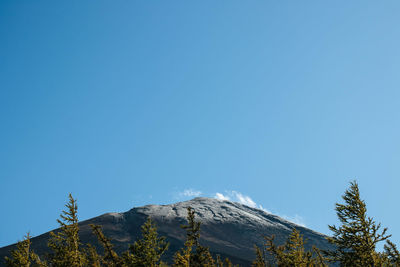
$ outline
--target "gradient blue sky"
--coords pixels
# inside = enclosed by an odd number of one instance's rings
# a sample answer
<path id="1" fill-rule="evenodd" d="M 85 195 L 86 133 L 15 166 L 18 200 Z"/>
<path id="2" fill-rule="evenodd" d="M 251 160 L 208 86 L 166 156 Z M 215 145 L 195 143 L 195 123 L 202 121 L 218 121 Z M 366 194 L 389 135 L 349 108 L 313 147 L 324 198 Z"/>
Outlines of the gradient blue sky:
<path id="1" fill-rule="evenodd" d="M 186 190 L 201 191 L 203 196 L 228 195 L 236 191 L 273 213 L 298 219 L 312 229 L 329 234 L 327 225 L 337 222 L 334 207 L 352 179 L 357 179 L 371 216 L 388 228 L 395 242 L 400 243 L 399 211 L 400 164 L 400 1 L 238 1 L 234 0 L 170 1 L 60 1 L 2 0 L 0 4 L 0 181 L 1 195 L 0 246 L 15 242 L 28 231 L 37 235 L 57 227 L 56 221 L 70 191 L 78 200 L 80 219 L 87 219 L 110 211 L 125 211 L 135 206 L 153 203 L 164 204 L 191 198 L 182 193 Z"/>

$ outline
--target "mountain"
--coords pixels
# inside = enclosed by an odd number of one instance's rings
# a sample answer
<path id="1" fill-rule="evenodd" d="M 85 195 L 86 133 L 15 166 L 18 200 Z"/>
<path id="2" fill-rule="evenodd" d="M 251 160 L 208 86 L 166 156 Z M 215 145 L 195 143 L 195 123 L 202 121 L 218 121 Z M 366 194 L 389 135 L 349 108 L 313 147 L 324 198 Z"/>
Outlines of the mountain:
<path id="1" fill-rule="evenodd" d="M 165 205 L 149 205 L 134 208 L 124 213 L 109 213 L 84 221 L 80 222 L 80 236 L 82 241 L 98 245 L 89 225 L 94 224 L 101 225 L 105 234 L 114 242 L 116 251 L 123 251 L 140 236 L 140 227 L 149 216 L 156 222 L 159 234 L 166 237 L 170 243 L 170 248 L 166 257 L 172 259 L 172 255 L 183 246 L 186 234 L 179 226 L 186 223 L 187 207 L 191 207 L 195 210 L 196 220 L 201 221 L 201 236 L 200 241 L 203 245 L 208 246 L 213 254 L 219 254 L 223 257 L 229 257 L 234 263 L 238 263 L 243 266 L 249 266 L 255 257 L 254 244 L 262 244 L 264 236 L 274 235 L 277 243 L 283 243 L 294 227 L 307 239 L 306 248 L 310 249 L 314 245 L 319 248 L 324 249 L 332 248 L 324 235 L 293 223 L 259 209 L 253 208 L 234 202 L 201 197 L 188 201 Z M 32 246 L 35 252 L 42 254 L 48 251 L 47 244 L 49 233 L 45 233 L 32 239 Z M 0 248 L 0 257 L 4 258 L 15 246 L 16 244 Z"/>

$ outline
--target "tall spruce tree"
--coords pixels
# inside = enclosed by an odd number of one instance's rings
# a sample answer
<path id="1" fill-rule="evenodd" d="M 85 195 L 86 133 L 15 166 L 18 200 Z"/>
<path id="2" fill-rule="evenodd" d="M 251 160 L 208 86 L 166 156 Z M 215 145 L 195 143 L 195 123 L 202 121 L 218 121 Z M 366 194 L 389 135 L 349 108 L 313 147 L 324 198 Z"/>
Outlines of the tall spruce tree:
<path id="1" fill-rule="evenodd" d="M 232 267 L 232 264 L 230 260 L 228 259 L 230 258 L 225 258 L 224 262 L 223 260 L 222 260 L 220 255 L 217 255 L 216 258 L 215 265 L 213 266 L 218 267 Z"/>
<path id="2" fill-rule="evenodd" d="M 324 259 L 320 254 L 318 249 L 314 247 L 312 251 L 306 251 L 304 246 L 305 242 L 301 233 L 294 228 L 287 240 L 284 244 L 279 246 L 274 243 L 274 236 L 270 237 L 265 237 L 266 242 L 262 248 L 256 247 L 256 259 L 253 263 L 253 267 L 258 267 L 271 266 L 275 265 L 279 267 L 323 267 L 327 266 Z M 273 256 L 274 262 L 269 262 L 265 256 L 268 251 Z"/>
<path id="3" fill-rule="evenodd" d="M 11 267 L 44 267 L 48 265 L 46 263 L 41 261 L 38 255 L 33 252 L 31 248 L 31 237 L 29 233 L 28 232 L 24 238 L 24 240 L 17 243 L 17 249 L 12 251 L 11 254 L 11 258 L 7 257 L 5 257 L 5 262 L 6 266 Z"/>
<path id="4" fill-rule="evenodd" d="M 187 207 L 188 216 L 187 214 L 188 225 L 182 225 L 181 227 L 186 230 L 186 239 L 185 243 L 184 248 L 177 252 L 174 257 L 174 266 L 179 267 L 212 267 L 216 265 L 212 257 L 208 247 L 204 247 L 199 243 L 200 233 L 200 222 L 195 222 L 195 211 L 191 207 Z"/>
<path id="5" fill-rule="evenodd" d="M 263 267 L 267 266 L 267 261 L 265 256 L 266 252 L 266 249 L 264 245 L 263 245 L 261 249 L 260 247 L 255 245 L 256 260 L 255 258 L 254 262 L 253 260 L 252 267 Z"/>
<path id="6" fill-rule="evenodd" d="M 51 248 L 52 252 L 49 256 L 50 258 L 51 266 L 60 267 L 80 267 L 86 265 L 86 254 L 80 241 L 79 236 L 79 229 L 77 211 L 78 208 L 76 200 L 69 193 L 69 202 L 65 205 L 66 209 L 62 213 L 57 221 L 60 225 L 60 229 L 57 233 L 52 232 L 50 233 L 51 237 L 48 243 L 49 248 Z"/>
<path id="7" fill-rule="evenodd" d="M 166 265 L 161 260 L 162 255 L 166 252 L 169 246 L 169 242 L 166 242 L 165 237 L 159 237 L 157 232 L 157 228 L 154 222 L 149 217 L 148 220 L 143 224 L 141 228 L 142 234 L 142 238 L 134 242 L 134 244 L 130 246 L 128 252 L 123 254 L 124 261 L 126 266 L 145 267 L 152 267 L 162 266 Z"/>
<path id="8" fill-rule="evenodd" d="M 350 188 L 346 190 L 343 196 L 344 204 L 337 203 L 335 209 L 341 224 L 341 226 L 329 225 L 329 229 L 333 232 L 333 236 L 327 240 L 337 248 L 331 251 L 324 252 L 332 262 L 338 262 L 342 266 L 362 267 L 377 266 L 381 266 L 383 261 L 381 254 L 376 251 L 376 244 L 385 240 L 391 236 L 386 234 L 387 228 L 380 230 L 381 224 L 375 222 L 373 218 L 367 216 L 367 210 L 365 202 L 361 199 L 358 185 L 356 181 L 350 182 Z"/>
<path id="9" fill-rule="evenodd" d="M 387 240 L 385 245 L 384 246 L 384 255 L 389 266 L 400 267 L 400 253 L 396 245 L 389 240 Z"/>
<path id="10" fill-rule="evenodd" d="M 101 228 L 101 226 L 92 224 L 89 226 L 91 227 L 94 234 L 97 238 L 100 243 L 103 247 L 104 251 L 104 255 L 99 257 L 100 259 L 99 261 L 103 264 L 110 267 L 120 267 L 125 266 L 123 262 L 123 259 L 114 251 L 113 247 L 114 247 L 109 238 L 105 236 Z M 91 249 L 91 250 L 93 254 L 95 258 L 96 256 L 94 253 L 93 249 Z"/>
<path id="11" fill-rule="evenodd" d="M 98 253 L 96 249 L 93 245 L 89 244 L 88 244 L 86 249 L 87 261 L 87 266 L 90 267 L 101 267 L 101 263 L 102 261 L 101 257 Z"/>

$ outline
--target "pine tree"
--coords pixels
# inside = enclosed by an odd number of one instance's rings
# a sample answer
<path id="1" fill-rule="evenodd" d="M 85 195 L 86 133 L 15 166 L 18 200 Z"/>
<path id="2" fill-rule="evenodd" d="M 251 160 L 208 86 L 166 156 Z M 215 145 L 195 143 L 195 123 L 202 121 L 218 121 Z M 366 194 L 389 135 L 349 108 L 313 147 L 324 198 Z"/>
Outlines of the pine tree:
<path id="1" fill-rule="evenodd" d="M 275 257 L 279 266 L 291 266 L 302 267 L 309 263 L 312 256 L 310 252 L 305 252 L 304 247 L 304 241 L 302 237 L 299 232 L 294 228 L 293 231 L 290 235 L 285 245 L 283 246 L 276 246 L 273 242 L 273 238 L 268 239 L 269 245 L 268 249 Z"/>
<path id="2" fill-rule="evenodd" d="M 113 250 L 113 246 L 110 239 L 104 235 L 102 231 L 101 226 L 92 224 L 89 226 L 91 227 L 93 232 L 96 236 L 99 242 L 100 242 L 104 249 L 104 255 L 102 256 L 100 261 L 106 265 L 106 266 L 115 267 L 120 267 L 125 266 L 123 263 L 123 259 Z"/>
<path id="3" fill-rule="evenodd" d="M 31 249 L 31 237 L 29 233 L 27 233 L 27 234 L 24 238 L 24 240 L 17 243 L 17 249 L 11 252 L 11 257 L 13 258 L 5 257 L 5 260 L 6 266 L 11 267 L 43 267 L 47 266 L 46 263 L 41 261 L 38 255 L 34 253 Z"/>
<path id="4" fill-rule="evenodd" d="M 225 266 L 228 267 L 232 267 L 233 266 L 232 263 L 229 258 L 225 258 Z M 235 265 L 235 267 L 238 267 L 238 265 Z"/>
<path id="5" fill-rule="evenodd" d="M 325 267 L 329 266 L 327 258 L 323 256 L 323 254 L 321 250 L 315 246 L 314 247 L 313 245 L 312 250 L 314 254 L 314 259 L 313 257 L 314 262 L 314 266 Z"/>
<path id="6" fill-rule="evenodd" d="M 199 237 L 200 223 L 194 221 L 194 211 L 192 211 L 191 207 L 188 207 L 188 217 L 187 215 L 188 225 L 184 225 L 180 227 L 184 229 L 187 231 L 186 236 L 187 234 L 186 240 L 184 246 L 184 248 L 177 252 L 174 257 L 174 266 L 179 267 L 190 267 L 190 260 L 192 253 L 193 247 L 197 241 Z"/>
<path id="7" fill-rule="evenodd" d="M 195 211 L 190 207 L 187 208 L 188 213 L 187 217 L 188 223 L 187 225 L 182 225 L 181 227 L 186 230 L 186 239 L 184 247 L 182 250 L 177 252 L 174 257 L 174 266 L 185 267 L 211 267 L 215 266 L 215 263 L 208 248 L 203 246 L 199 244 L 200 232 L 200 222 L 195 222 Z"/>
<path id="8" fill-rule="evenodd" d="M 217 255 L 215 263 L 215 267 L 232 267 L 232 264 L 230 260 L 228 259 L 230 258 L 225 258 L 225 259 L 223 262 L 222 260 L 220 256 L 221 255 Z"/>
<path id="9" fill-rule="evenodd" d="M 274 237 L 266 238 L 267 244 L 267 250 L 274 256 L 276 263 L 279 267 L 287 267 L 291 266 L 296 267 L 321 266 L 327 266 L 322 259 L 318 257 L 318 252 L 315 247 L 313 252 L 316 252 L 317 256 L 316 258 L 311 251 L 305 251 L 304 244 L 305 246 L 305 242 L 301 233 L 294 228 L 292 232 L 289 236 L 285 244 L 280 246 L 275 245 L 274 241 Z"/>
<path id="10" fill-rule="evenodd" d="M 261 248 L 257 246 L 255 246 L 256 258 L 253 262 L 252 265 L 252 267 L 265 267 L 267 263 L 265 257 L 265 247 Z"/>
<path id="11" fill-rule="evenodd" d="M 317 248 L 313 247 L 313 251 L 305 251 L 304 244 L 305 246 L 305 242 L 302 235 L 294 228 L 287 240 L 284 244 L 279 246 L 274 243 L 274 236 L 270 237 L 265 237 L 265 244 L 262 245 L 262 247 L 255 246 L 256 252 L 256 258 L 253 262 L 252 267 L 263 267 L 270 266 L 287 267 L 291 266 L 296 267 L 324 267 L 328 265 L 325 262 L 326 260 L 321 254 Z M 273 262 L 268 261 L 266 255 L 269 252 L 273 258 Z"/>
<path id="12" fill-rule="evenodd" d="M 386 234 L 387 228 L 380 230 L 381 225 L 376 223 L 372 218 L 367 216 L 367 210 L 365 202 L 360 198 L 360 194 L 357 182 L 353 181 L 348 189 L 342 197 L 345 203 L 341 204 L 337 203 L 335 209 L 338 217 L 341 223 L 339 227 L 330 225 L 329 229 L 333 232 L 333 236 L 328 238 L 328 241 L 336 247 L 336 250 L 324 252 L 332 262 L 339 262 L 341 266 L 363 267 L 374 266 L 378 266 L 382 261 L 381 255 L 375 251 L 377 243 L 385 240 L 391 236 Z"/>
<path id="13" fill-rule="evenodd" d="M 86 251 L 87 259 L 87 266 L 90 267 L 101 267 L 101 263 L 102 261 L 101 257 L 98 253 L 96 249 L 93 245 L 89 244 L 88 243 Z"/>
<path id="14" fill-rule="evenodd" d="M 385 245 L 384 246 L 385 254 L 388 264 L 392 265 L 390 266 L 400 267 L 400 253 L 396 245 L 389 240 L 387 240 Z"/>
<path id="15" fill-rule="evenodd" d="M 216 265 L 215 263 L 216 267 L 224 267 L 224 264 L 220 256 L 221 255 L 217 255 L 216 260 Z"/>
<path id="16" fill-rule="evenodd" d="M 184 248 L 177 252 L 176 253 L 174 256 L 174 262 L 173 266 L 176 267 L 190 267 L 190 259 L 192 251 L 193 244 L 188 240 L 186 240 L 184 246 Z"/>
<path id="17" fill-rule="evenodd" d="M 78 209 L 76 200 L 69 193 L 69 202 L 65 205 L 66 209 L 62 213 L 57 221 L 61 226 L 59 231 L 55 233 L 53 232 L 50 233 L 51 237 L 48 244 L 52 251 L 50 255 L 51 266 L 62 267 L 78 267 L 85 266 L 86 262 L 86 258 L 85 253 L 82 248 L 82 245 L 79 238 L 79 229 L 77 213 L 77 209 Z"/>
<path id="18" fill-rule="evenodd" d="M 161 261 L 162 256 L 168 248 L 170 244 L 165 241 L 165 237 L 159 237 L 157 233 L 157 229 L 155 224 L 149 217 L 148 220 L 143 224 L 141 228 L 142 234 L 142 239 L 135 241 L 133 245 L 130 246 L 128 253 L 125 253 L 124 256 L 125 262 L 127 266 L 148 267 L 154 267 L 164 265 Z"/>

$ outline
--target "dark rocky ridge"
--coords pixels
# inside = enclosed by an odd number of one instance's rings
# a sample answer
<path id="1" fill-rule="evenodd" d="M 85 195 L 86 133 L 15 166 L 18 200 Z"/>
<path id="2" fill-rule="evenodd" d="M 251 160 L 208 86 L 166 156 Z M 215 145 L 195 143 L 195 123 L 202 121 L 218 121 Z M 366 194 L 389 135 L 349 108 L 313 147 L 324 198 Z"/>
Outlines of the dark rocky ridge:
<path id="1" fill-rule="evenodd" d="M 167 258 L 171 258 L 175 251 L 182 247 L 185 239 L 185 231 L 178 227 L 186 222 L 187 207 L 192 207 L 196 212 L 196 219 L 201 221 L 201 244 L 210 247 L 210 251 L 215 254 L 219 254 L 223 257 L 229 257 L 232 261 L 248 267 L 254 258 L 254 244 L 261 244 L 264 236 L 275 235 L 277 243 L 283 243 L 294 227 L 298 229 L 308 241 L 305 248 L 310 248 L 314 245 L 319 248 L 324 249 L 331 248 L 324 235 L 290 222 L 279 217 L 238 203 L 208 198 L 196 198 L 192 200 L 168 205 L 149 205 L 135 208 L 123 213 L 109 213 L 84 221 L 80 223 L 80 233 L 81 239 L 84 243 L 89 242 L 98 246 L 96 239 L 91 232 L 90 224 L 97 224 L 102 226 L 105 234 L 111 238 L 117 251 L 123 251 L 140 236 L 140 227 L 149 216 L 156 222 L 159 234 L 167 237 L 170 247 Z M 32 247 L 39 255 L 47 252 L 47 241 L 50 233 L 45 233 L 32 239 Z M 15 248 L 15 244 L 0 248 L 0 258 L 9 255 L 9 251 Z"/>

